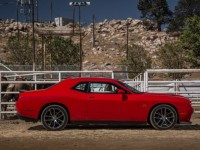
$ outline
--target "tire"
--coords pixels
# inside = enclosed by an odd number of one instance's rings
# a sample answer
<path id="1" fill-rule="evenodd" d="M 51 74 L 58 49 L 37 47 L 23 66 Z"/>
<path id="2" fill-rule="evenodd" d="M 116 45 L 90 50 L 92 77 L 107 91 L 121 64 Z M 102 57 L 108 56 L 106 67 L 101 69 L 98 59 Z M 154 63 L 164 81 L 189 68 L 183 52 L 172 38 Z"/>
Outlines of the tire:
<path id="1" fill-rule="evenodd" d="M 66 110 L 62 106 L 56 105 L 51 105 L 47 107 L 42 111 L 41 118 L 41 120 L 44 127 L 45 128 L 48 130 L 55 131 L 59 130 L 63 130 L 66 126 L 68 122 L 68 114 Z"/>
<path id="2" fill-rule="evenodd" d="M 162 104 L 163 105 L 159 105 L 154 108 L 151 112 L 150 117 L 150 123 L 155 129 L 164 130 L 170 129 L 174 127 L 176 125 L 178 117 L 177 118 L 177 113 L 175 109 L 171 106 L 170 105 Z"/>

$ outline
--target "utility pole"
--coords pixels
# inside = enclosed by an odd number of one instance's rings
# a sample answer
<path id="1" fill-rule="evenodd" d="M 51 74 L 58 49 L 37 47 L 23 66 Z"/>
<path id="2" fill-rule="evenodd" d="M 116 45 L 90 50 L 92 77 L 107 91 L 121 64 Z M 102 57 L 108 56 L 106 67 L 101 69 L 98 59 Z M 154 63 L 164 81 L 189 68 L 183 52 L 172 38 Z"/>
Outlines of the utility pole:
<path id="1" fill-rule="evenodd" d="M 69 4 L 70 6 L 74 6 L 79 8 L 79 30 L 80 34 L 79 32 L 80 37 L 80 41 L 79 45 L 80 51 L 80 72 L 82 69 L 82 36 L 81 21 L 81 6 L 86 6 L 90 5 L 90 2 L 70 2 Z"/>
<path id="2" fill-rule="evenodd" d="M 82 69 L 82 35 L 81 22 L 81 10 L 79 5 L 79 25 L 80 39 L 80 44 L 79 42 L 80 48 L 80 72 Z"/>
<path id="3" fill-rule="evenodd" d="M 127 42 L 126 45 L 126 51 L 127 61 L 129 57 L 129 24 L 128 19 L 126 25 L 127 30 L 127 34 L 126 41 Z"/>
<path id="4" fill-rule="evenodd" d="M 75 8 L 73 8 L 73 34 L 74 36 L 75 28 Z"/>
<path id="5" fill-rule="evenodd" d="M 51 0 L 50 7 L 50 23 L 52 23 L 52 15 L 53 5 Z"/>
<path id="6" fill-rule="evenodd" d="M 36 64 L 35 59 L 36 61 L 35 54 L 36 53 L 35 46 L 35 30 L 34 23 L 35 25 L 34 12 L 34 0 L 31 0 L 32 8 L 32 39 L 33 53 L 33 71 L 37 70 L 36 69 Z"/>
<path id="7" fill-rule="evenodd" d="M 38 6 L 38 0 L 36 0 L 36 20 L 38 23 L 39 19 Z"/>
<path id="8" fill-rule="evenodd" d="M 18 43 L 19 41 L 19 5 L 18 7 L 19 1 L 17 1 L 17 13 L 16 11 L 17 15 L 16 13 L 17 21 L 17 33 Z"/>
<path id="9" fill-rule="evenodd" d="M 45 52 L 44 48 L 45 50 L 44 45 L 44 35 L 43 34 L 41 35 L 42 41 L 42 71 L 45 71 L 44 67 L 45 69 Z"/>
<path id="10" fill-rule="evenodd" d="M 95 47 L 95 15 L 93 13 L 93 47 Z"/>

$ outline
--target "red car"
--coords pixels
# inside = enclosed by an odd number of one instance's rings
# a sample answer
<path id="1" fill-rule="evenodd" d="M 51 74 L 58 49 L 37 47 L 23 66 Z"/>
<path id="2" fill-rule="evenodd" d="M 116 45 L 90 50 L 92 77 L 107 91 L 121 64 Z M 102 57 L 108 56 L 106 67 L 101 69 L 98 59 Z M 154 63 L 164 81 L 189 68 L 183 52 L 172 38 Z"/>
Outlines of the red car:
<path id="1" fill-rule="evenodd" d="M 171 129 L 178 123 L 190 123 L 190 119 L 193 112 L 190 100 L 181 96 L 164 94 L 142 93 L 130 86 L 117 80 L 104 78 L 69 78 L 47 89 L 35 91 L 29 91 L 21 93 L 16 104 L 18 115 L 23 119 L 30 119 L 36 121 L 41 120 L 44 127 L 48 130 L 63 130 L 68 124 L 88 122 L 89 123 L 148 123 L 156 129 Z"/>

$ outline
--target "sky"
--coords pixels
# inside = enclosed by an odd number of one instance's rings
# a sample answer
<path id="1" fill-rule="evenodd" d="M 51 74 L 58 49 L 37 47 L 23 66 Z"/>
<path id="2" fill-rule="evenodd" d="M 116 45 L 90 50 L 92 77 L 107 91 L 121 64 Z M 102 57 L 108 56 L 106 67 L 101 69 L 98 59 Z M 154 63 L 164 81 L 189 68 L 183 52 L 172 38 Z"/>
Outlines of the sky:
<path id="1" fill-rule="evenodd" d="M 81 7 L 81 22 L 88 24 L 92 22 L 92 16 L 94 13 L 95 17 L 97 23 L 106 19 L 110 20 L 113 19 L 126 19 L 130 17 L 136 19 L 140 19 L 141 14 L 137 7 L 138 0 L 86 0 L 92 3 L 91 4 L 90 6 Z M 57 17 L 72 18 L 73 14 L 73 7 L 69 6 L 69 2 L 77 2 L 77 0 L 39 0 L 39 20 L 43 21 L 47 21 L 50 20 L 50 4 L 52 1 L 53 7 L 53 18 Z M 0 0 L 0 19 L 16 19 L 16 0 Z M 172 10 L 174 10 L 174 6 L 177 4 L 178 0 L 167 0 L 170 8 Z M 24 14 L 20 12 L 20 21 L 24 21 L 25 19 Z M 75 8 L 76 14 L 76 21 L 78 18 L 78 8 Z M 4 4 L 5 2 L 10 3 L 8 4 Z M 79 1 L 84 1 L 82 0 L 78 0 Z"/>

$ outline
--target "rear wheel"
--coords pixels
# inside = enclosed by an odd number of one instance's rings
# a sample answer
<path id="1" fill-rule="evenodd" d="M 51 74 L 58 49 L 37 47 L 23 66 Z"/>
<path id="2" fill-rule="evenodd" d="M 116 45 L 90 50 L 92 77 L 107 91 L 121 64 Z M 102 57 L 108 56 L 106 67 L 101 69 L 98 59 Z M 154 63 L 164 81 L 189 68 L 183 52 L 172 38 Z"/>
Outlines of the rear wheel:
<path id="1" fill-rule="evenodd" d="M 177 121 L 177 114 L 176 110 L 172 107 L 168 105 L 164 104 L 163 105 L 159 105 L 154 108 L 151 112 L 150 117 L 150 124 L 156 129 L 165 130 L 173 128 L 176 125 Z"/>
<path id="2" fill-rule="evenodd" d="M 62 106 L 56 105 L 51 105 L 47 107 L 42 111 L 41 118 L 41 120 L 44 127 L 48 130 L 56 131 L 57 130 L 62 130 L 66 127 L 68 120 L 68 114 L 66 110 Z"/>

